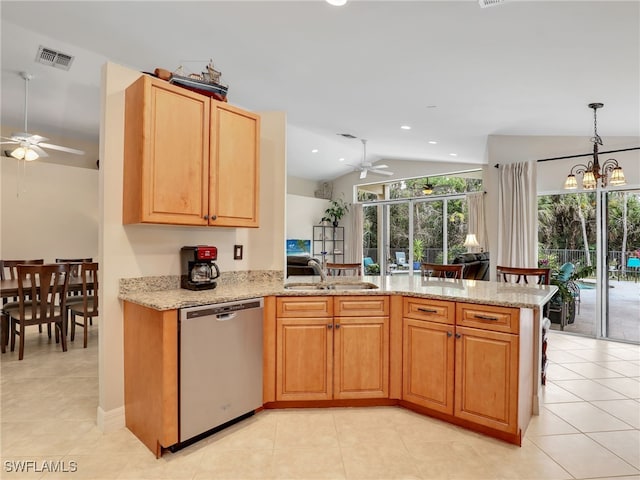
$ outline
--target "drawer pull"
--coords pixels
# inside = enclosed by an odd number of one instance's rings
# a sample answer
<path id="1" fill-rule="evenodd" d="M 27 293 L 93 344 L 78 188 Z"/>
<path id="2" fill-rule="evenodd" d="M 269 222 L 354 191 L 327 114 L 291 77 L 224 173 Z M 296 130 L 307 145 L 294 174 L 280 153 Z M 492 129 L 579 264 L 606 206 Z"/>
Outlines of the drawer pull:
<path id="1" fill-rule="evenodd" d="M 500 318 L 484 315 L 475 314 L 474 317 L 475 318 L 483 320 L 498 321 L 499 319 Z"/>
<path id="2" fill-rule="evenodd" d="M 435 314 L 439 312 L 438 311 L 434 309 L 429 309 L 421 307 L 418 307 L 417 310 L 421 312 L 427 313 L 431 313 Z"/>

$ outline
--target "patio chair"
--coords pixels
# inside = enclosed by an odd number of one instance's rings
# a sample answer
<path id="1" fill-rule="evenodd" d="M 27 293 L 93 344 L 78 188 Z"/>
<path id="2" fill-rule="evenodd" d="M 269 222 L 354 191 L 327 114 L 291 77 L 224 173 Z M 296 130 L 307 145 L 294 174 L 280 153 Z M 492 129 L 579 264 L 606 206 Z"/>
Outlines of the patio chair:
<path id="1" fill-rule="evenodd" d="M 626 260 L 628 261 L 627 262 L 625 276 L 628 277 L 629 273 L 632 272 L 634 276 L 634 282 L 637 282 L 638 277 L 638 273 L 640 270 L 640 258 L 635 257 L 631 257 Z"/>
<path id="2" fill-rule="evenodd" d="M 409 264 L 407 263 L 406 256 L 405 252 L 399 251 L 395 252 L 396 262 L 397 266 L 400 268 L 408 268 Z"/>

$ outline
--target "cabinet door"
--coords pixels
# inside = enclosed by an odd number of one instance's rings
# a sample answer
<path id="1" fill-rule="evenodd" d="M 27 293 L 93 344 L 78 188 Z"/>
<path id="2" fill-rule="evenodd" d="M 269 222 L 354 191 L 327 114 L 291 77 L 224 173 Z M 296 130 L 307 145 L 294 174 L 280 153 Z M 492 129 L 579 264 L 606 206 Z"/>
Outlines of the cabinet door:
<path id="1" fill-rule="evenodd" d="M 209 179 L 209 132 L 210 102 L 208 98 L 144 75 L 126 90 L 123 207 L 123 223 L 155 223 L 197 225 L 207 225 Z"/>
<path id="2" fill-rule="evenodd" d="M 466 420 L 510 433 L 516 433 L 517 427 L 518 392 L 518 336 L 510 334 L 463 327 L 456 327 L 455 401 L 455 415 Z"/>
<path id="3" fill-rule="evenodd" d="M 334 398 L 339 399 L 374 398 L 388 398 L 389 372 L 389 317 L 371 317 L 367 318 L 349 317 L 334 317 Z"/>
<path id="4" fill-rule="evenodd" d="M 211 153 L 209 209 L 210 224 L 218 226 L 259 227 L 259 169 L 260 121 L 259 116 L 221 102 L 211 101 Z"/>
<path id="5" fill-rule="evenodd" d="M 454 396 L 454 326 L 445 324 L 405 318 L 403 328 L 403 400 L 449 414 L 453 414 Z"/>
<path id="6" fill-rule="evenodd" d="M 332 365 L 333 349 L 332 318 L 277 318 L 276 356 L 276 400 L 280 401 L 289 400 L 328 400 L 332 398 Z"/>

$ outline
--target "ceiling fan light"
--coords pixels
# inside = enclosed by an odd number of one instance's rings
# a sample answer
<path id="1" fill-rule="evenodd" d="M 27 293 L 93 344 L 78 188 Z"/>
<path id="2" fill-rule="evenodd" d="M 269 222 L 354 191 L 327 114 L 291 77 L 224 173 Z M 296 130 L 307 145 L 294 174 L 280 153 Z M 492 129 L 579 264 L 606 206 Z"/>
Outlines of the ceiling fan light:
<path id="1" fill-rule="evenodd" d="M 25 152 L 24 159 L 26 161 L 33 161 L 39 158 L 39 156 L 37 152 L 32 149 L 28 148 L 27 148 Z"/>
<path id="2" fill-rule="evenodd" d="M 344 6 L 347 2 L 347 0 L 326 0 L 327 3 L 333 6 Z"/>
<path id="3" fill-rule="evenodd" d="M 25 158 L 25 155 L 26 151 L 24 147 L 18 147 L 11 152 L 10 155 L 15 158 L 21 160 Z"/>

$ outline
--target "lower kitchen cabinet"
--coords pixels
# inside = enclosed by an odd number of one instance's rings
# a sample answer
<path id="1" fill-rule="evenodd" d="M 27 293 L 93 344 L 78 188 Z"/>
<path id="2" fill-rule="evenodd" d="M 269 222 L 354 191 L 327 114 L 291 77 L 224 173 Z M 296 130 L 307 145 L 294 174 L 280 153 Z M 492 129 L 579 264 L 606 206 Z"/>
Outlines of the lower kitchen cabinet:
<path id="1" fill-rule="evenodd" d="M 403 343 L 403 400 L 447 414 L 453 415 L 454 391 L 454 341 L 453 334 L 454 326 L 450 325 L 405 318 L 404 322 Z"/>
<path id="2" fill-rule="evenodd" d="M 455 303 L 451 302 L 413 298 L 403 299 L 403 400 L 447 414 L 453 415 L 454 389 L 454 341 Z"/>
<path id="3" fill-rule="evenodd" d="M 456 327 L 455 397 L 455 416 L 476 424 L 515 434 L 518 426 L 518 335 L 464 327 Z"/>
<path id="4" fill-rule="evenodd" d="M 276 344 L 276 399 L 280 401 L 293 400 L 328 400 L 332 398 L 333 337 L 332 333 L 333 323 L 333 318 L 278 318 L 276 322 L 277 327 Z"/>
<path id="5" fill-rule="evenodd" d="M 124 301 L 124 384 L 125 418 L 126 427 L 140 439 L 158 457 L 162 454 L 162 447 L 168 447 L 178 443 L 178 310 L 161 311 Z"/>
<path id="6" fill-rule="evenodd" d="M 389 297 L 369 297 L 345 296 L 341 297 L 281 297 L 277 299 L 276 338 L 276 401 L 282 401 L 382 398 L 389 398 Z M 340 316 L 332 316 L 334 309 Z"/>

